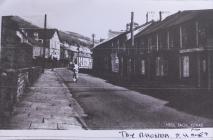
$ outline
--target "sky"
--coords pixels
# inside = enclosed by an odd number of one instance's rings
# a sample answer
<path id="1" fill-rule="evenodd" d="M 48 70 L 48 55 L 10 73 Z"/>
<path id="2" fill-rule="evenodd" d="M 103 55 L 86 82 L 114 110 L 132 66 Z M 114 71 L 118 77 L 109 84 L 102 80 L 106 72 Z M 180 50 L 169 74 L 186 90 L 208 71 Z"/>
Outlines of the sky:
<path id="1" fill-rule="evenodd" d="M 44 14 L 47 13 L 47 24 L 49 28 L 56 28 L 60 30 L 76 32 L 89 37 L 94 33 L 97 39 L 103 38 L 107 38 L 108 32 L 109 29 L 117 31 L 124 30 L 126 26 L 126 23 L 130 22 L 130 14 L 133 10 L 136 23 L 142 24 L 145 23 L 146 17 L 146 13 L 149 12 L 150 14 L 150 18 L 153 18 L 154 20 L 158 20 L 159 11 L 164 11 L 163 17 L 165 17 L 176 12 L 180 10 L 205 9 L 213 9 L 213 0 L 148 0 L 0 0 L 0 16 L 13 15 L 17 15 L 26 19 L 39 26 L 43 26 L 44 18 Z"/>

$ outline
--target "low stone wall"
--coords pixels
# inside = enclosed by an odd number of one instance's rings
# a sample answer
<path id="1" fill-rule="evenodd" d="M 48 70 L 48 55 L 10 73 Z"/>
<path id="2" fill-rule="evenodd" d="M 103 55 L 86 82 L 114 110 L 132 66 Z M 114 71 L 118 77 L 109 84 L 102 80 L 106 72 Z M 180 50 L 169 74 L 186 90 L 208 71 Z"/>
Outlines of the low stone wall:
<path id="1" fill-rule="evenodd" d="M 16 69 L 9 69 L 2 71 L 1 70 L 0 89 L 0 122 L 1 120 L 0 124 L 3 125 L 5 124 L 10 117 L 12 112 L 13 112 L 13 108 L 17 102 L 19 102 L 27 86 L 31 85 L 40 75 L 42 71 L 41 67 L 34 67 L 30 68 L 27 68 L 15 70 Z"/>

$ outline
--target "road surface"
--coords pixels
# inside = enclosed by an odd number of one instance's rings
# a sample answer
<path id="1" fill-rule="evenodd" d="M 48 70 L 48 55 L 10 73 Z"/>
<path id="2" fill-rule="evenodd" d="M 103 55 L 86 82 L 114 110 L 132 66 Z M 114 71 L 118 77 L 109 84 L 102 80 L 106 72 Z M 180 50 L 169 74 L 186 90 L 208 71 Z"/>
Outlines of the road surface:
<path id="1" fill-rule="evenodd" d="M 79 103 L 82 107 L 87 115 L 88 115 L 85 119 L 87 126 L 91 129 L 131 129 L 154 128 L 176 128 L 199 127 L 204 127 L 213 126 L 213 120 L 209 119 L 188 114 L 167 106 L 167 101 L 155 98 L 141 93 L 111 84 L 104 80 L 87 74 L 79 74 L 79 79 L 77 83 L 73 83 L 72 79 L 72 75 L 70 71 L 62 69 L 57 69 L 58 74 L 62 77 L 66 84 L 69 88 L 74 97 Z"/>

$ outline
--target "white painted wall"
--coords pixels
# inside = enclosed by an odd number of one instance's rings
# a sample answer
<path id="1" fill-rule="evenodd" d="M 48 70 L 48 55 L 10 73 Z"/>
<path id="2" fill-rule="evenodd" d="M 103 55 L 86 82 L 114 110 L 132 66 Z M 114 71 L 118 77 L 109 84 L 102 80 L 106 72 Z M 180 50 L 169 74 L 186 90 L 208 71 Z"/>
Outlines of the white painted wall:
<path id="1" fill-rule="evenodd" d="M 55 32 L 53 38 L 50 39 L 50 53 L 49 51 L 50 55 L 50 57 L 51 55 L 53 59 L 53 57 L 57 58 L 58 61 L 60 58 L 60 42 L 57 32 Z"/>

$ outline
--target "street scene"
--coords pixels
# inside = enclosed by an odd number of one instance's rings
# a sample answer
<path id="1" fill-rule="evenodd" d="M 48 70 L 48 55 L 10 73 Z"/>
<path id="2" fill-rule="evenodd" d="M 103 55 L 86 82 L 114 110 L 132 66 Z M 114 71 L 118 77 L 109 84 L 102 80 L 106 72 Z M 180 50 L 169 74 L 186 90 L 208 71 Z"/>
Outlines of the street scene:
<path id="1" fill-rule="evenodd" d="M 213 127 L 213 18 L 213 10 L 208 0 L 204 4 L 189 2 L 187 6 L 184 2 L 168 3 L 172 7 L 165 10 L 165 2 L 157 3 L 136 1 L 132 4 L 128 1 L 122 3 L 106 2 L 102 3 L 94 0 L 90 3 L 73 1 L 53 2 L 51 5 L 65 7 L 58 10 L 56 14 L 49 2 L 45 4 L 40 1 L 36 2 L 26 2 L 26 0 L 18 0 L 14 4 L 4 1 L 0 3 L 3 9 L 1 15 L 0 76 L 0 129 L 13 130 L 108 130 L 131 129 L 188 128 L 204 128 Z M 73 5 L 71 15 L 63 16 L 68 3 Z M 24 1 L 30 7 L 27 17 L 21 7 Z M 121 12 L 116 12 L 115 4 L 122 5 Z M 103 10 L 111 7 L 114 14 Z M 81 11 L 74 7 L 83 6 L 86 9 Z M 147 4 L 147 8 L 136 7 L 140 4 L 143 5 Z M 152 5 L 159 6 L 153 9 Z M 99 10 L 101 15 L 96 15 Z M 87 16 L 95 13 L 95 16 Z M 127 9 L 129 5 L 132 9 Z"/>

